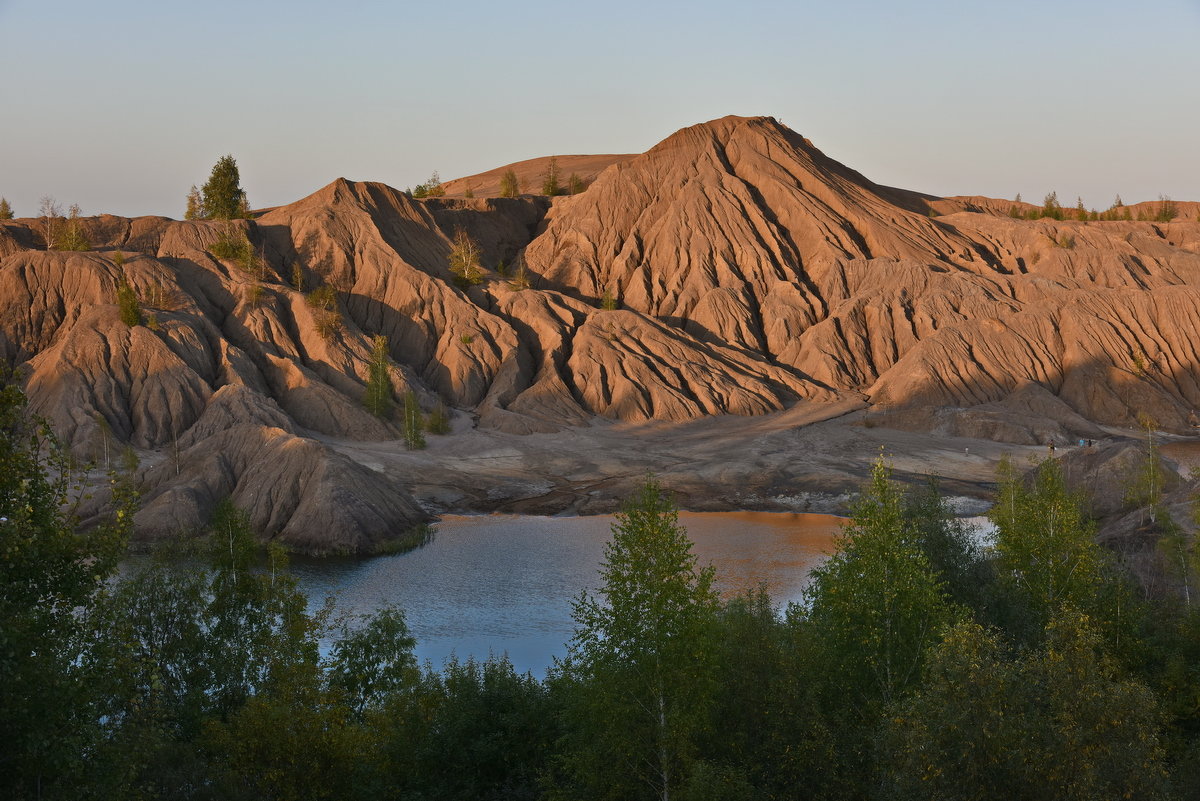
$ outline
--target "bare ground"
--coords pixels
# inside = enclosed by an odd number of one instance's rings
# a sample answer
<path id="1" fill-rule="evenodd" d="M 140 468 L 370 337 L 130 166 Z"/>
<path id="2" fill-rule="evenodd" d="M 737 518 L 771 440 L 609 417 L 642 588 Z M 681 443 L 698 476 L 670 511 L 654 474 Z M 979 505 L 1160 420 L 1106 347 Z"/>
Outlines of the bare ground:
<path id="1" fill-rule="evenodd" d="M 865 425 L 862 402 L 855 400 L 831 404 L 802 403 L 780 413 L 755 417 L 720 416 L 684 423 L 598 423 L 547 434 L 515 435 L 475 428 L 467 415 L 457 417 L 452 435 L 427 435 L 427 449 L 408 452 L 401 441 L 365 443 L 326 438 L 327 443 L 366 466 L 383 471 L 410 487 L 420 503 L 432 512 L 508 512 L 534 514 L 586 514 L 612 512 L 650 472 L 677 495 L 681 508 L 696 511 L 744 510 L 842 512 L 882 452 L 903 481 L 919 481 L 930 475 L 939 477 L 944 492 L 957 498 L 962 513 L 976 513 L 987 507 L 999 459 L 1007 453 L 1020 462 L 1046 455 L 1044 446 L 1024 446 L 979 439 L 944 437 Z"/>

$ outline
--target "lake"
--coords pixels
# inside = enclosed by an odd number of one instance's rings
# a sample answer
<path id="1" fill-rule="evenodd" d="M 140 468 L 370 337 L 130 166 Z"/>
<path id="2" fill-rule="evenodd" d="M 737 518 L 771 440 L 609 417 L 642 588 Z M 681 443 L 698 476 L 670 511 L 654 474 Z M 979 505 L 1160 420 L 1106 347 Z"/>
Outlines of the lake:
<path id="1" fill-rule="evenodd" d="M 409 553 L 363 559 L 344 558 L 294 559 L 292 568 L 315 609 L 329 594 L 336 597 L 339 610 L 364 614 L 390 602 L 403 609 L 417 642 L 417 657 L 438 667 L 453 653 L 462 659 L 506 653 L 518 671 L 531 671 L 540 678 L 556 656 L 563 656 L 573 631 L 570 602 L 583 590 L 594 590 L 613 518 L 609 516 L 553 517 L 489 515 L 442 517 L 433 543 Z M 694 542 L 700 564 L 712 563 L 717 569 L 717 587 L 725 597 L 763 585 L 780 605 L 800 598 L 812 569 L 827 557 L 843 519 L 826 515 L 779 513 L 736 512 L 732 513 L 680 513 L 680 521 Z"/>

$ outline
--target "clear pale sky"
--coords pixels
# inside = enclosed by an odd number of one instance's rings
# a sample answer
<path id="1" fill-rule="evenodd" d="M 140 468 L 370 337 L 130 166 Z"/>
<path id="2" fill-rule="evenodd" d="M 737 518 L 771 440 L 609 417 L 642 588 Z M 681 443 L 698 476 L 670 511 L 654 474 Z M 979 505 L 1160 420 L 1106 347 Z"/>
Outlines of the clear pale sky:
<path id="1" fill-rule="evenodd" d="M 43 194 L 93 213 L 181 215 L 188 186 L 203 183 L 217 157 L 232 152 L 254 207 L 296 200 L 340 176 L 411 187 L 437 169 L 445 180 L 539 155 L 643 151 L 681 127 L 729 114 L 776 116 L 828 154 L 881 183 L 942 195 L 981 194 L 1038 201 L 1053 188 L 1066 205 L 1081 195 L 1088 207 L 1106 208 L 1118 192 L 1127 203 L 1159 196 L 1200 201 L 1200 0 L 1166 0 L 1144 5 L 1127 0 L 842 2 L 523 2 L 377 2 L 108 0 L 0 0 L 0 190 L 20 216 L 33 216 Z"/>

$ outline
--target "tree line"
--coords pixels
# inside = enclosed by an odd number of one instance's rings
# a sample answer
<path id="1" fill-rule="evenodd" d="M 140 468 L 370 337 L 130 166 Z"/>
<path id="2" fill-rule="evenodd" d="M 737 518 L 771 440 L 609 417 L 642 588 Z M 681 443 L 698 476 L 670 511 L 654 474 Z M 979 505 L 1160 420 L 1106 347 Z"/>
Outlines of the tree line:
<path id="1" fill-rule="evenodd" d="M 876 464 L 830 559 L 814 572 L 803 602 L 781 610 L 763 590 L 722 599 L 712 567 L 699 565 L 666 490 L 649 479 L 616 517 L 595 593 L 582 593 L 574 603 L 575 636 L 544 679 L 517 673 L 504 656 L 419 666 L 402 610 L 388 607 L 362 619 L 344 619 L 330 603 L 310 610 L 277 546 L 261 548 L 244 514 L 226 502 L 217 509 L 204 539 L 117 574 L 138 500 L 126 476 L 110 477 L 115 512 L 105 525 L 84 531 L 71 515 L 71 473 L 48 431 L 28 421 L 21 396 L 11 379 L 0 386 L 0 786 L 5 798 L 334 799 L 954 799 L 1194 799 L 1200 787 L 1200 615 L 1182 596 L 1147 598 L 1094 538 L 1094 527 L 1054 461 L 1043 462 L 1030 477 L 1005 464 L 993 512 L 995 545 L 984 549 L 932 484 L 905 491 L 882 460 Z M 1193 571 L 1196 559 L 1185 543 L 1182 570 Z"/>

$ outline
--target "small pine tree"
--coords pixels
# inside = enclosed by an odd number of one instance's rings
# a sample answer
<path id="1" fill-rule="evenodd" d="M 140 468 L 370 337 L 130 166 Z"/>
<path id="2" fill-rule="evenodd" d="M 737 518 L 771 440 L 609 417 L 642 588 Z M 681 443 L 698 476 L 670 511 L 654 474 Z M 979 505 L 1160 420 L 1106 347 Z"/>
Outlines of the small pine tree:
<path id="1" fill-rule="evenodd" d="M 553 196 L 561 194 L 562 188 L 560 182 L 559 170 L 556 158 L 551 156 L 547 166 L 547 171 L 542 186 L 542 194 L 549 196 Z"/>
<path id="2" fill-rule="evenodd" d="M 514 170 L 510 169 L 502 174 L 500 181 L 500 196 L 506 198 L 516 198 L 520 193 L 520 189 L 518 179 Z"/>
<path id="3" fill-rule="evenodd" d="M 475 197 L 472 185 L 471 187 L 469 184 L 464 193 L 464 197 L 469 199 Z"/>
<path id="4" fill-rule="evenodd" d="M 229 154 L 218 160 L 214 166 L 208 180 L 202 188 L 202 206 L 206 219 L 221 219 L 226 220 L 247 217 L 248 206 L 246 195 L 240 185 L 240 175 L 235 159 Z"/>
<path id="5" fill-rule="evenodd" d="M 131 328 L 142 324 L 143 320 L 139 300 L 136 293 L 123 276 L 117 286 L 117 300 L 121 321 Z"/>
<path id="6" fill-rule="evenodd" d="M 426 448 L 426 442 L 422 431 L 423 427 L 421 411 L 415 395 L 411 389 L 405 393 L 403 401 L 404 427 L 404 440 L 406 448 L 410 450 L 417 450 Z"/>
<path id="7" fill-rule="evenodd" d="M 568 179 L 568 193 L 571 195 L 575 195 L 584 191 L 585 187 L 583 179 L 577 173 L 572 173 Z"/>
<path id="8" fill-rule="evenodd" d="M 392 385 L 390 369 L 388 362 L 388 341 L 385 336 L 377 335 L 372 339 L 372 351 L 368 371 L 368 378 L 364 398 L 364 404 L 371 413 L 381 418 L 389 417 L 392 410 Z"/>
<path id="9" fill-rule="evenodd" d="M 1077 196 L 1076 215 L 1078 220 L 1083 221 L 1088 221 L 1088 214 L 1081 197 Z"/>
<path id="10" fill-rule="evenodd" d="M 14 219 L 14 214 L 10 204 L 9 203 L 6 198 L 0 197 L 0 220 L 10 220 Z"/>
<path id="11" fill-rule="evenodd" d="M 202 197 L 200 191 L 196 185 L 192 185 L 187 196 L 184 220 L 193 220 L 204 219 L 206 216 Z"/>
<path id="12" fill-rule="evenodd" d="M 305 288 L 305 274 L 303 266 L 300 262 L 295 262 L 292 266 L 291 278 L 293 286 L 297 292 L 303 292 Z"/>
<path id="13" fill-rule="evenodd" d="M 616 310 L 618 305 L 616 297 L 610 289 L 606 289 L 600 301 L 600 308 L 607 311 Z"/>

